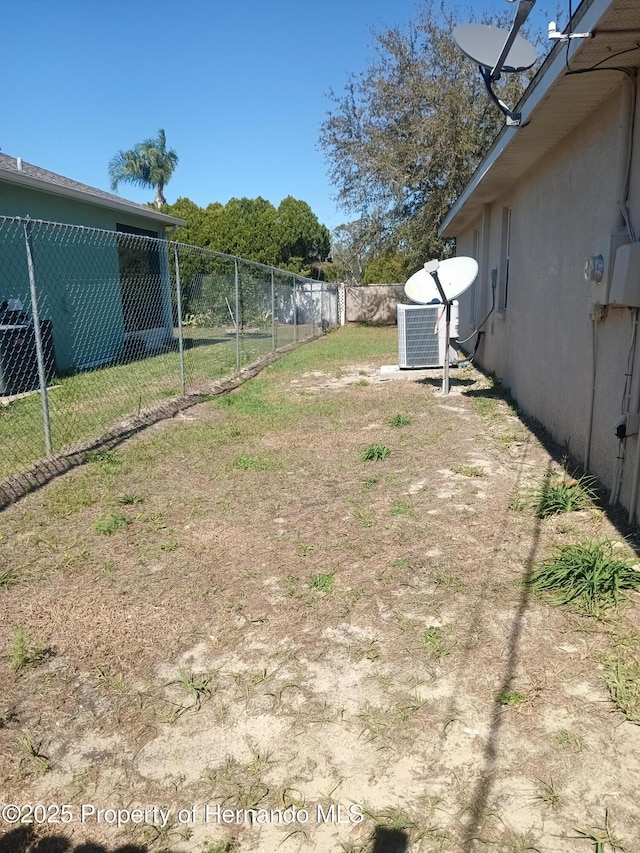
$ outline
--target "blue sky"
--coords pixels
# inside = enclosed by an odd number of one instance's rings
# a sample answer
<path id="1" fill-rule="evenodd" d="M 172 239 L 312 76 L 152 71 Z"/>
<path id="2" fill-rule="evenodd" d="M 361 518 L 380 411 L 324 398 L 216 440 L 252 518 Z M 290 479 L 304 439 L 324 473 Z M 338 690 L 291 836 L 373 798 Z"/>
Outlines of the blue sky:
<path id="1" fill-rule="evenodd" d="M 328 93 L 342 91 L 350 74 L 365 70 L 373 55 L 371 31 L 406 24 L 420 9 L 420 0 L 323 0 L 317 3 L 289 0 L 185 0 L 181 3 L 154 0 L 4 0 L 2 16 L 3 34 L 0 67 L 3 83 L 0 147 L 1 152 L 108 191 L 107 163 L 118 149 L 127 149 L 164 127 L 169 145 L 177 151 L 181 161 L 165 193 L 169 202 L 186 195 L 201 206 L 235 197 L 264 197 L 277 206 L 287 194 L 308 202 L 320 221 L 332 229 L 350 217 L 337 208 L 318 140 L 321 124 L 331 106 Z M 122 184 L 119 194 L 141 203 L 152 200 L 153 193 Z M 539 0 L 536 14 L 542 28 L 552 16 L 552 0 Z M 504 11 L 505 0 L 483 0 L 482 9 Z"/>

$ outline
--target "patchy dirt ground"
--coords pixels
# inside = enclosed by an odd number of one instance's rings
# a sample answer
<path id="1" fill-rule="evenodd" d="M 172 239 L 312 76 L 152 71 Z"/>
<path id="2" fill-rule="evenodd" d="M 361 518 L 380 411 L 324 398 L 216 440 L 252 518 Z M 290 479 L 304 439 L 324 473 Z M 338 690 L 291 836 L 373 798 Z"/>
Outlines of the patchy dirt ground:
<path id="1" fill-rule="evenodd" d="M 638 627 L 638 603 L 631 601 L 620 616 L 602 622 L 532 600 L 522 579 L 554 544 L 590 537 L 622 540 L 604 514 L 595 508 L 542 521 L 512 505 L 515 494 L 560 466 L 487 379 L 470 368 L 452 372 L 452 394 L 442 398 L 438 370 L 424 381 L 381 381 L 378 367 L 395 359 L 393 330 L 353 329 L 335 333 L 286 357 L 225 398 L 204 403 L 29 496 L 0 516 L 0 624 L 2 628 L 0 755 L 1 803 L 51 806 L 21 815 L 38 824 L 13 824 L 6 810 L 0 851 L 53 850 L 88 850 L 253 851 L 504 853 L 585 853 L 590 850 L 640 850 L 637 792 L 640 788 L 640 728 L 626 721 L 610 700 L 599 659 L 619 631 Z M 345 342 L 365 352 L 359 363 Z"/>

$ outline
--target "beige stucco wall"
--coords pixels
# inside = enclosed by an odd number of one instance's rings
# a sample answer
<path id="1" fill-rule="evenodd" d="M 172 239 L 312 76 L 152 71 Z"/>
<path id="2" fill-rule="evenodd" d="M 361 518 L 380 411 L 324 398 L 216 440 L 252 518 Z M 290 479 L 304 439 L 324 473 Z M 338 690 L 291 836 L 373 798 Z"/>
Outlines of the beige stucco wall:
<path id="1" fill-rule="evenodd" d="M 347 322 L 355 322 L 379 324 L 395 324 L 397 320 L 397 306 L 398 302 L 406 301 L 403 284 L 396 285 L 382 285 L 352 286 L 346 287 L 346 316 Z"/>
<path id="2" fill-rule="evenodd" d="M 476 360 L 502 378 L 523 410 L 540 421 L 571 454 L 584 460 L 587 438 L 592 377 L 592 321 L 589 315 L 592 287 L 583 278 L 584 259 L 599 252 L 605 238 L 622 223 L 617 206 L 623 148 L 620 118 L 623 99 L 629 97 L 622 83 L 620 89 L 505 194 L 485 207 L 484 214 L 457 241 L 457 254 L 477 254 L 481 270 L 476 290 L 478 323 L 491 307 L 491 268 L 500 269 L 503 208 L 512 208 L 508 300 L 506 312 L 493 312 Z M 632 327 L 632 312 L 626 308 L 609 308 L 606 318 L 596 324 L 597 350 L 596 387 L 590 469 L 609 487 L 613 482 L 618 443 L 612 428 L 620 413 Z M 631 219 L 640 232 L 640 127 L 636 127 L 630 198 Z M 636 438 L 626 439 L 627 458 L 621 501 L 628 506 Z M 469 322 L 473 292 L 461 297 L 461 339 L 474 331 Z M 637 350 L 635 384 L 640 380 L 640 345 Z"/>

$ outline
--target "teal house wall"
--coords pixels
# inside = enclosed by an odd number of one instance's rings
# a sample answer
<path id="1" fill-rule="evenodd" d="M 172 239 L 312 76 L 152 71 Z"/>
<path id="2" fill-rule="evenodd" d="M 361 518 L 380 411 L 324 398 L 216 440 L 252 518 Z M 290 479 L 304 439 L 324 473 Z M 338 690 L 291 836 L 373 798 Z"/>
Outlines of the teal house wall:
<path id="1" fill-rule="evenodd" d="M 51 322 L 57 373 L 96 367 L 122 355 L 128 337 L 136 336 L 150 348 L 162 346 L 174 333 L 165 242 L 156 243 L 162 280 L 161 303 L 161 326 L 129 333 L 125 329 L 119 247 L 123 229 L 141 232 L 165 239 L 167 227 L 183 221 L 25 164 L 18 170 L 16 160 L 0 153 L 0 217 L 19 217 L 34 220 L 31 226 L 17 220 L 0 219 L 0 301 L 19 300 L 27 311 L 32 312 L 28 271 L 26 241 L 28 232 L 32 252 L 40 318 Z M 44 183 L 45 189 L 13 182 L 24 178 L 18 172 Z"/>

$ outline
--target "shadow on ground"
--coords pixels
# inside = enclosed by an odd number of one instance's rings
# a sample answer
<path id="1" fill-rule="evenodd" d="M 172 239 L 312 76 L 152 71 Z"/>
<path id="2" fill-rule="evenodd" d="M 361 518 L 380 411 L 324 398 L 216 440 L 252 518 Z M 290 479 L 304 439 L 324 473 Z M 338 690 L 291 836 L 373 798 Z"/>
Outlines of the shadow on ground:
<path id="1" fill-rule="evenodd" d="M 0 838 L 0 853 L 147 853 L 147 847 L 133 844 L 128 844 L 114 848 L 108 848 L 100 844 L 89 841 L 74 846 L 68 838 L 60 835 L 52 835 L 45 837 L 37 838 L 32 827 L 24 826 L 17 829 L 12 830 Z"/>
<path id="2" fill-rule="evenodd" d="M 31 826 L 25 826 L 12 830 L 0 838 L 0 853 L 148 853 L 148 847 L 134 844 L 128 844 L 112 848 L 108 848 L 101 844 L 89 841 L 73 846 L 69 839 L 60 835 L 52 835 L 38 839 Z M 405 853 L 408 849 L 408 836 L 404 831 L 376 825 L 372 839 L 371 853 Z M 236 847 L 229 847 L 230 852 Z M 168 849 L 164 853 L 172 853 Z"/>
<path id="3" fill-rule="evenodd" d="M 582 467 L 577 453 L 569 441 L 564 447 L 558 444 L 535 418 L 522 411 L 508 389 L 496 383 L 494 387 L 477 389 L 463 390 L 461 394 L 473 399 L 500 400 L 507 404 L 512 412 L 533 435 L 545 449 L 556 464 L 563 465 L 572 476 L 579 477 L 586 473 Z M 638 556 L 640 556 L 640 538 L 635 526 L 629 525 L 627 511 L 619 504 L 612 506 L 608 504 L 608 491 L 598 482 L 596 488 L 599 507 Z M 484 374 L 487 378 L 495 381 L 491 375 L 474 365 L 478 371 Z M 424 380 L 425 384 L 438 384 L 431 380 Z"/>
<path id="4" fill-rule="evenodd" d="M 457 377 L 454 375 L 450 375 L 449 383 L 450 388 L 463 387 L 474 385 L 477 380 L 470 378 Z M 427 377 L 416 380 L 416 383 L 426 386 L 437 388 L 440 389 L 443 383 L 442 377 Z"/>

